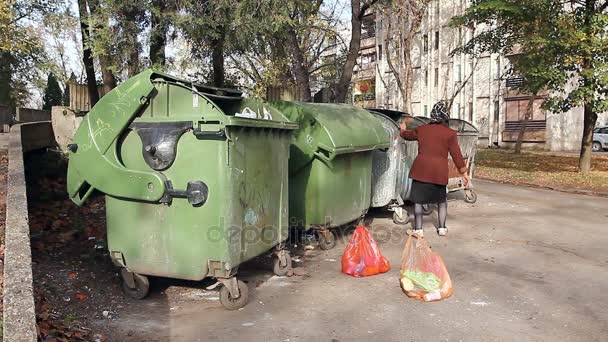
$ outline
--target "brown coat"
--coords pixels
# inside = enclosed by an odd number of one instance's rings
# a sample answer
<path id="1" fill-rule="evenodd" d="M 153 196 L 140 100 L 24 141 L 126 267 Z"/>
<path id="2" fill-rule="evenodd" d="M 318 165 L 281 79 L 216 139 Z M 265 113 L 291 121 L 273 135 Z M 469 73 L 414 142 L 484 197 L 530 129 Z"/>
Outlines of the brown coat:
<path id="1" fill-rule="evenodd" d="M 418 140 L 418 155 L 414 162 L 410 172 L 410 178 L 422 182 L 444 185 L 448 185 L 448 152 L 452 157 L 452 159 L 459 170 L 466 166 L 458 142 L 456 132 L 448 127 L 441 124 L 429 124 L 416 127 L 414 130 L 409 130 L 401 131 L 401 136 L 406 140 L 413 141 Z"/>

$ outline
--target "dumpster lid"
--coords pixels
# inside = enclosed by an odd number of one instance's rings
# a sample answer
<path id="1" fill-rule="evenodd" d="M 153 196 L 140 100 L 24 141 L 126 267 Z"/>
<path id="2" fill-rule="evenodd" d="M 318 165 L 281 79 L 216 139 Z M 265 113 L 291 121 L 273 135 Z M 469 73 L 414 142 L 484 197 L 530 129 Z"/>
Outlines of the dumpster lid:
<path id="1" fill-rule="evenodd" d="M 288 118 L 299 125 L 300 128 L 296 135 L 294 144 L 303 157 L 302 166 L 315 156 L 328 161 L 332 159 L 337 155 L 386 148 L 390 145 L 391 138 L 380 122 L 376 120 L 372 114 L 361 108 L 343 104 L 339 104 L 288 102 L 280 101 L 271 104 L 278 109 Z"/>
<path id="2" fill-rule="evenodd" d="M 280 112 L 268 104 L 254 99 L 242 97 L 242 93 L 240 90 L 225 88 L 221 88 L 193 83 L 165 74 L 155 72 L 152 83 L 164 83 L 184 88 L 205 99 L 221 111 L 223 115 L 221 119 L 223 124 L 227 126 L 238 126 L 258 128 L 269 128 L 290 130 L 294 130 L 299 127 L 290 121 Z"/>
<path id="3" fill-rule="evenodd" d="M 409 117 L 414 118 L 408 124 L 407 129 L 413 129 L 417 127 L 428 123 L 427 118 L 415 116 L 413 116 L 408 113 L 400 111 L 395 110 L 383 109 L 370 109 L 366 109 L 372 113 L 378 114 L 389 117 L 396 122 L 398 127 L 404 117 Z"/>
<path id="4" fill-rule="evenodd" d="M 454 130 L 455 130 L 459 133 L 475 133 L 475 134 L 479 133 L 478 129 L 473 125 L 467 121 L 459 119 L 449 119 L 449 127 Z"/>
<path id="5" fill-rule="evenodd" d="M 411 114 L 401 111 L 388 109 L 380 108 L 365 108 L 369 111 L 379 113 L 389 117 L 396 122 L 400 122 L 400 119 L 404 116 L 411 116 Z"/>

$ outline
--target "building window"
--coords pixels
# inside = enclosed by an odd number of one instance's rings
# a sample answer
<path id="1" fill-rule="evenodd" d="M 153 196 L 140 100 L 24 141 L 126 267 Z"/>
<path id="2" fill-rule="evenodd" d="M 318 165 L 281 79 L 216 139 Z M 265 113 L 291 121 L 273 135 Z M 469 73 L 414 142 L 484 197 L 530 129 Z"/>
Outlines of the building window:
<path id="1" fill-rule="evenodd" d="M 500 107 L 499 106 L 499 101 L 497 100 L 495 101 L 494 102 L 494 121 L 497 122 L 498 122 L 499 118 Z"/>
<path id="2" fill-rule="evenodd" d="M 520 76 L 515 76 L 517 77 L 512 77 L 507 79 L 506 82 L 506 86 L 509 88 L 515 88 L 520 87 L 523 83 L 524 79 Z"/>
<path id="3" fill-rule="evenodd" d="M 439 31 L 435 31 L 434 50 L 435 48 L 435 50 L 439 49 Z"/>
<path id="4" fill-rule="evenodd" d="M 378 60 L 382 60 L 383 51 L 382 50 L 382 45 L 378 45 Z"/>
<path id="5" fill-rule="evenodd" d="M 469 115 L 468 120 L 469 122 L 473 123 L 473 102 L 469 102 L 469 110 L 468 117 Z"/>
<path id="6" fill-rule="evenodd" d="M 435 68 L 434 75 L 434 86 L 437 87 L 438 87 L 439 79 L 439 75 L 438 68 Z"/>
<path id="7" fill-rule="evenodd" d="M 425 70 L 425 86 L 428 86 L 429 75 L 428 74 L 428 70 L 429 69 Z"/>
<path id="8" fill-rule="evenodd" d="M 460 26 L 458 29 L 458 44 L 461 45 L 463 44 L 463 34 L 462 29 Z"/>
<path id="9" fill-rule="evenodd" d="M 424 52 L 428 52 L 428 34 L 424 34 L 423 37 L 423 50 Z"/>
<path id="10" fill-rule="evenodd" d="M 459 120 L 460 118 L 460 112 L 461 112 L 460 108 L 460 104 L 458 103 L 454 103 L 454 113 Z"/>
<path id="11" fill-rule="evenodd" d="M 501 79 L 501 75 L 502 73 L 500 60 L 498 57 L 496 60 L 496 71 L 495 80 L 499 80 Z"/>
<path id="12" fill-rule="evenodd" d="M 455 68 L 456 74 L 455 76 L 456 82 L 462 82 L 462 78 L 461 65 L 459 64 L 458 66 L 457 64 Z"/>
<path id="13" fill-rule="evenodd" d="M 424 116 L 427 117 L 428 115 L 428 106 L 426 105 L 424 105 Z"/>

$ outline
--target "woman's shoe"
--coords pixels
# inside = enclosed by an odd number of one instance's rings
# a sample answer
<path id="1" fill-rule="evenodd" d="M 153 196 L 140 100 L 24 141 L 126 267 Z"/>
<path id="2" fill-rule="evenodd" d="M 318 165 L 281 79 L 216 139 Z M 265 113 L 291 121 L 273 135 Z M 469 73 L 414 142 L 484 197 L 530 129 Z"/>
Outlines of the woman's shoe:
<path id="1" fill-rule="evenodd" d="M 423 237 L 423 230 L 421 229 L 409 229 L 407 232 L 408 235 L 414 235 L 418 237 Z"/>
<path id="2" fill-rule="evenodd" d="M 445 228 L 438 228 L 437 231 L 439 236 L 446 236 L 448 231 L 448 229 L 444 227 Z"/>

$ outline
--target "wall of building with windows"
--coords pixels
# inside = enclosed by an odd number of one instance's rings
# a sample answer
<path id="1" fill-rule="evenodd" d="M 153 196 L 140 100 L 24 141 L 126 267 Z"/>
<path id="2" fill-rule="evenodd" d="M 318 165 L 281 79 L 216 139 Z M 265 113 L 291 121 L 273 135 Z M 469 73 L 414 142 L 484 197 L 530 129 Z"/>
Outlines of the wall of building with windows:
<path id="1" fill-rule="evenodd" d="M 471 0 L 436 0 L 431 2 L 423 19 L 419 32 L 416 32 L 410 52 L 413 63 L 413 81 L 411 99 L 412 115 L 429 116 L 434 103 L 440 100 L 452 101 L 451 116 L 472 122 L 480 131 L 480 146 L 510 147 L 515 143 L 527 106 L 529 95 L 518 93 L 514 89 L 521 80 L 517 76 L 507 75 L 510 57 L 496 54 L 488 54 L 473 58 L 467 55 L 452 53 L 454 49 L 471 38 L 474 32 L 469 29 L 448 27 L 449 21 L 455 15 L 463 13 Z M 533 114 L 524 136 L 524 147 L 531 149 L 558 151 L 579 149 L 582 132 L 583 109 L 578 108 L 566 113 L 552 113 L 540 108 L 548 94 L 540 94 L 534 101 Z M 373 106 L 381 108 L 405 110 L 403 97 L 386 58 L 391 58 L 392 63 L 400 73 L 399 67 L 404 51 L 392 37 L 398 36 L 399 25 L 394 17 L 388 18 L 376 12 L 375 17 L 375 57 L 373 65 L 375 74 L 374 88 L 375 92 Z M 368 35 L 368 42 L 361 49 L 361 64 L 371 60 Z M 371 64 L 361 65 L 362 75 L 368 80 Z M 598 123 L 602 124 L 608 120 L 608 114 L 601 114 Z M 358 102 L 365 107 L 371 107 L 370 103 Z M 387 31 L 390 20 L 392 33 Z M 357 83 L 362 79 L 355 79 L 355 94 Z M 475 30 L 484 30 L 483 26 Z"/>

